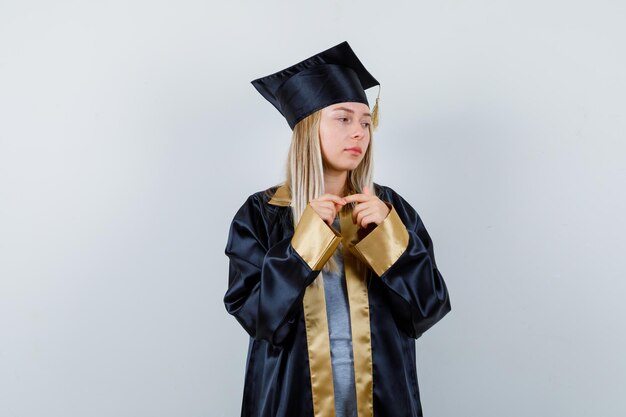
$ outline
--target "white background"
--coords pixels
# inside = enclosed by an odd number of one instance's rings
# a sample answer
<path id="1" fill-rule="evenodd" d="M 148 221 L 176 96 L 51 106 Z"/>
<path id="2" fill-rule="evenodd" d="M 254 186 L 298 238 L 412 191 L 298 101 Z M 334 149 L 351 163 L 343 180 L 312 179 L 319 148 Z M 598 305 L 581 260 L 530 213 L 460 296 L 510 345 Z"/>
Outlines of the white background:
<path id="1" fill-rule="evenodd" d="M 280 115 L 249 83 L 346 40 L 381 84 L 381 125 L 374 137 L 376 182 L 393 187 L 418 210 L 433 239 L 438 263 L 451 293 L 452 312 L 418 340 L 418 378 L 426 417 L 624 416 L 626 384 L 625 282 L 626 142 L 626 3 L 619 1 L 315 1 L 161 1 L 55 2 L 0 1 L 0 415 L 4 417 L 143 416 L 227 417 L 239 415 L 248 336 L 222 305 L 228 277 L 224 248 L 231 219 L 248 195 L 282 181 L 291 130 Z M 372 101 L 378 89 L 367 91 Z"/>

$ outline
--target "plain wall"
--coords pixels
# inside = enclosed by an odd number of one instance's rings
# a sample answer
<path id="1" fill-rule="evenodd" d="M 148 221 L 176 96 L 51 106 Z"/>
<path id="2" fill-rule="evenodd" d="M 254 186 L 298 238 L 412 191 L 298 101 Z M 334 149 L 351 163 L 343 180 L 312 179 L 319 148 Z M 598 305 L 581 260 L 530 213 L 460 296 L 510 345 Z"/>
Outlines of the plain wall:
<path id="1" fill-rule="evenodd" d="M 346 40 L 381 84 L 381 126 L 375 134 L 375 181 L 393 187 L 418 210 L 434 242 L 437 261 L 450 291 L 453 311 L 418 340 L 418 377 L 426 417 L 624 416 L 626 384 L 625 284 L 626 141 L 626 3 L 617 1 L 316 1 L 164 1 L 56 2 L 0 1 L 0 415 L 4 417 L 139 416 L 231 417 L 240 413 L 248 335 L 225 310 L 222 299 L 227 286 L 228 264 L 224 251 L 230 221 L 247 196 L 282 181 L 291 131 L 281 116 L 249 83 Z M 373 101 L 377 88 L 367 91 Z"/>

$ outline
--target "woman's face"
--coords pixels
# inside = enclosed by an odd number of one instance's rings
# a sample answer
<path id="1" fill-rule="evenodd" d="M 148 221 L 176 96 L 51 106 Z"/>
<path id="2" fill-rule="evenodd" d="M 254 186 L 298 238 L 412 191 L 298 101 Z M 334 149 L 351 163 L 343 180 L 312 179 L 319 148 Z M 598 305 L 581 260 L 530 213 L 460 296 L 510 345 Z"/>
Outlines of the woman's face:
<path id="1" fill-rule="evenodd" d="M 372 122 L 369 108 L 365 103 L 351 102 L 344 102 L 328 106 L 322 110 L 320 124 L 320 141 L 322 154 L 325 165 L 325 171 L 347 171 L 355 169 L 362 160 L 369 144 L 370 139 L 369 126 Z"/>

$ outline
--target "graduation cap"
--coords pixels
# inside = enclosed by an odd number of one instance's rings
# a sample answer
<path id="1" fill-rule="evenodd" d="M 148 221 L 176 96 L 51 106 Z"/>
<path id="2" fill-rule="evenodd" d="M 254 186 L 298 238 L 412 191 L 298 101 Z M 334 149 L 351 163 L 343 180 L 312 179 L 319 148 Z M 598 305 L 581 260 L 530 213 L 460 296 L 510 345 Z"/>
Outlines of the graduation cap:
<path id="1" fill-rule="evenodd" d="M 252 81 L 253 86 L 285 117 L 291 129 L 301 120 L 316 111 L 335 103 L 348 102 L 360 102 L 369 105 L 364 89 L 378 85 L 380 94 L 380 84 L 365 68 L 346 41 L 337 45 L 278 72 Z M 378 97 L 372 113 L 372 126 L 376 129 L 378 122 Z"/>

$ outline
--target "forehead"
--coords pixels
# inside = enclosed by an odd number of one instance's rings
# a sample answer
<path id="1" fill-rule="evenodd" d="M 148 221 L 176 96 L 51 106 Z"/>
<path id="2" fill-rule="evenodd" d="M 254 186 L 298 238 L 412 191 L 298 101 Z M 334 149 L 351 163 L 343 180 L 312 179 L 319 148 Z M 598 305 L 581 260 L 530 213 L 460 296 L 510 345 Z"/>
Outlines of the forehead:
<path id="1" fill-rule="evenodd" d="M 328 113 L 344 111 L 351 113 L 354 113 L 358 115 L 364 115 L 362 114 L 370 115 L 370 109 L 366 104 L 358 102 L 341 102 L 343 103 L 338 103 L 330 105 L 323 109 L 323 112 Z"/>

